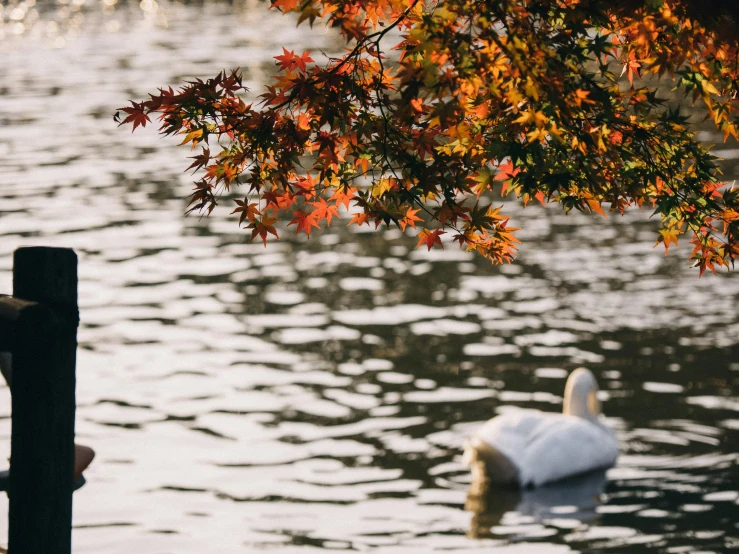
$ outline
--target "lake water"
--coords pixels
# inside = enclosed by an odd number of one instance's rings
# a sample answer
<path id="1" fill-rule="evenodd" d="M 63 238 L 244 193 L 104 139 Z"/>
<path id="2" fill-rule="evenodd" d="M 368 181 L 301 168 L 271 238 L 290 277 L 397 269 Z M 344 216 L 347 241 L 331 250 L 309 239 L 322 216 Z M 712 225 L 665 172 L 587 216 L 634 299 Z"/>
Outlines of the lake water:
<path id="1" fill-rule="evenodd" d="M 77 434 L 99 454 L 87 474 L 88 484 L 75 494 L 73 539 L 75 553 L 177 553 L 244 552 L 307 553 L 316 551 L 557 553 L 566 552 L 726 552 L 739 549 L 739 309 L 739 275 L 703 276 L 687 267 L 688 242 L 666 257 L 655 244 L 655 223 L 639 212 L 604 220 L 535 207 L 505 206 L 523 230 L 521 256 L 513 266 L 497 267 L 452 247 L 427 253 L 397 231 L 361 233 L 339 222 L 308 241 L 295 239 L 293 228 L 280 230 L 282 242 L 251 245 L 224 208 L 209 218 L 183 217 L 191 178 L 182 172 L 188 152 L 153 132 L 118 129 L 111 119 L 115 109 L 160 87 L 239 65 L 257 95 L 280 47 L 337 50 L 336 38 L 265 10 L 265 5 L 188 7 L 147 1 L 114 10 L 115 0 L 94 7 L 72 0 L 38 13 L 28 1 L 4 6 L 0 60 L 0 292 L 10 293 L 12 251 L 28 244 L 72 247 L 79 253 L 81 324 L 79 332 Z M 566 372 L 582 364 L 592 368 L 601 383 L 604 411 L 622 443 L 622 457 L 608 474 L 523 494 L 496 492 L 483 501 L 466 501 L 470 477 L 460 458 L 464 439 L 484 420 L 513 406 L 559 411 Z M 8 389 L 0 386 L 0 460 L 9 454 L 10 414 Z M 739 174 L 731 146 L 720 146 L 729 179 Z M 0 544 L 7 534 L 7 498 L 0 497 Z"/>

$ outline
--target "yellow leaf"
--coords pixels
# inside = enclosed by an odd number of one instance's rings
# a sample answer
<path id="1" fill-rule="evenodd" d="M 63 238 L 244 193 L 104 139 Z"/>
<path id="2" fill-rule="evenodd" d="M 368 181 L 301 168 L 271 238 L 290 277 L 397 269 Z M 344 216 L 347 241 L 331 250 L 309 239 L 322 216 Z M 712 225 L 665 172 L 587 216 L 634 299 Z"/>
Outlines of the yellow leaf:
<path id="1" fill-rule="evenodd" d="M 539 95 L 538 88 L 529 76 L 526 82 L 525 89 L 526 95 L 532 98 L 537 101 L 539 100 Z"/>
<path id="2" fill-rule="evenodd" d="M 719 95 L 719 92 L 715 87 L 709 80 L 705 79 L 701 81 L 701 85 L 704 92 L 710 94 Z"/>
<path id="3" fill-rule="evenodd" d="M 538 127 L 543 127 L 548 123 L 549 119 L 544 113 L 540 111 L 536 111 L 538 112 L 535 112 L 533 118 L 534 118 L 534 122 L 537 126 Z"/>
<path id="4" fill-rule="evenodd" d="M 371 192 L 372 196 L 376 198 L 380 197 L 384 194 L 392 189 L 394 185 L 394 180 L 385 178 L 381 178 L 380 180 L 371 187 Z"/>
<path id="5" fill-rule="evenodd" d="M 203 130 L 204 129 L 200 128 L 193 131 L 188 132 L 183 140 L 180 145 L 186 144 L 192 141 L 193 145 L 193 148 L 200 142 L 203 134 Z"/>
<path id="6" fill-rule="evenodd" d="M 530 111 L 522 111 L 520 116 L 516 119 L 512 121 L 515 123 L 519 123 L 524 124 L 530 122 L 532 119 L 532 112 Z"/>
<path id="7" fill-rule="evenodd" d="M 547 132 L 543 129 L 537 128 L 527 134 L 530 143 L 538 140 L 541 142 L 546 142 Z"/>

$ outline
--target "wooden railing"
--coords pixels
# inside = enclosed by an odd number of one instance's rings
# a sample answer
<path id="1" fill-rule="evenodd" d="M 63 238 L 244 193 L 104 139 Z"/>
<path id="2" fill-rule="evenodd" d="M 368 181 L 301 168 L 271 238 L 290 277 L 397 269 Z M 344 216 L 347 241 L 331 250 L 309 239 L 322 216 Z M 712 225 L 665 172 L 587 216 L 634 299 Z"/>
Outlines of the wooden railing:
<path id="1" fill-rule="evenodd" d="M 77 255 L 70 249 L 34 247 L 17 249 L 14 254 L 13 296 L 0 296 L 0 351 L 12 351 L 13 370 L 11 387 L 12 405 L 12 425 L 9 494 L 9 519 L 8 550 L 10 554 L 71 554 L 71 544 L 75 403 L 75 369 L 78 317 L 77 292 Z"/>

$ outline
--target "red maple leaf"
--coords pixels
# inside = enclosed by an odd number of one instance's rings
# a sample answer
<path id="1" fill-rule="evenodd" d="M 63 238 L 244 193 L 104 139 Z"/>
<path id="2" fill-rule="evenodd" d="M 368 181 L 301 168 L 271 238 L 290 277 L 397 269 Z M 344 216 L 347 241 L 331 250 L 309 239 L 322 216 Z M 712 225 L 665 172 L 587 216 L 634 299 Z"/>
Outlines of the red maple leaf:
<path id="1" fill-rule="evenodd" d="M 290 206 L 295 202 L 295 197 L 289 190 L 282 193 L 274 191 L 268 191 L 262 194 L 263 199 L 267 204 L 267 208 L 273 210 L 274 213 L 282 209 L 288 208 Z"/>
<path id="2" fill-rule="evenodd" d="M 281 70 L 291 71 L 297 68 L 301 70 L 304 74 L 307 68 L 307 64 L 314 61 L 310 56 L 310 51 L 304 51 L 300 56 L 296 56 L 294 50 L 288 51 L 283 46 L 283 55 L 273 57 L 277 60 Z"/>
<path id="3" fill-rule="evenodd" d="M 199 155 L 194 156 L 190 158 L 195 160 L 186 170 L 192 169 L 195 171 L 207 165 L 210 159 L 210 150 L 207 148 L 203 148 L 203 152 Z"/>
<path id="4" fill-rule="evenodd" d="M 243 201 L 239 200 L 235 200 L 238 207 L 231 214 L 241 212 L 239 224 L 243 223 L 247 218 L 252 222 L 254 222 L 257 216 L 261 214 L 256 203 L 249 203 L 247 197 Z"/>
<path id="5" fill-rule="evenodd" d="M 277 60 L 281 70 L 289 70 L 294 66 L 295 54 L 293 50 L 289 51 L 283 47 L 283 54 L 278 56 L 273 57 Z"/>
<path id="6" fill-rule="evenodd" d="M 300 57 L 296 58 L 296 62 L 303 73 L 307 68 L 307 63 L 311 63 L 315 61 L 310 57 L 310 51 L 304 51 Z"/>
<path id="7" fill-rule="evenodd" d="M 132 122 L 133 124 L 132 133 L 138 126 L 145 127 L 147 122 L 151 121 L 149 117 L 145 112 L 145 108 L 143 103 L 139 103 L 131 102 L 132 106 L 130 107 L 121 108 L 121 110 L 129 115 L 118 126 Z"/>
<path id="8" fill-rule="evenodd" d="M 522 171 L 518 168 L 515 167 L 510 159 L 503 163 L 498 166 L 499 173 L 495 176 L 494 180 L 499 181 L 511 179 Z"/>
<path id="9" fill-rule="evenodd" d="M 273 235 L 279 239 L 279 237 L 273 225 L 277 221 L 275 218 L 265 217 L 260 220 L 254 220 L 247 228 L 252 228 L 252 234 L 249 243 L 258 235 L 262 238 L 263 242 L 266 248 L 267 236 L 268 233 Z"/>
<path id="10" fill-rule="evenodd" d="M 473 240 L 462 233 L 459 233 L 454 236 L 452 240 L 458 242 L 460 247 L 460 248 L 466 245 L 471 245 L 475 242 Z"/>

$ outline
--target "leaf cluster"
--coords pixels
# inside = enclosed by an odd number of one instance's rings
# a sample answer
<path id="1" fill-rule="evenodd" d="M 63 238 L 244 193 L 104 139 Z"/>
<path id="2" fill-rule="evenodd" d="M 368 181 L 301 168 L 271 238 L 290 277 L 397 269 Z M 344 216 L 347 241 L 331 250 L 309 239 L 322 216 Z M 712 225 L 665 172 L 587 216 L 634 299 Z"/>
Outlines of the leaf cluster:
<path id="1" fill-rule="evenodd" d="M 662 218 L 657 241 L 668 248 L 687 232 L 694 246 L 691 258 L 701 271 L 732 265 L 739 252 L 739 194 L 721 181 L 715 158 L 698 140 L 677 102 L 662 97 L 666 84 L 688 101 L 700 102 L 725 139 L 737 137 L 737 89 L 739 60 L 736 40 L 725 40 L 718 27 L 730 15 L 695 17 L 695 2 L 576 0 L 367 0 L 272 0 L 272 8 L 298 13 L 298 23 L 320 21 L 339 30 L 349 44 L 344 55 L 316 63 L 309 52 L 284 51 L 276 59 L 278 73 L 256 106 L 245 103 L 246 90 L 237 71 L 187 83 L 178 91 L 163 89 L 146 100 L 121 109 L 135 129 L 157 114 L 163 134 L 181 134 L 184 143 L 201 149 L 190 166 L 201 175 L 190 198 L 191 210 L 213 211 L 221 194 L 240 184 L 246 193 L 233 210 L 254 238 L 277 234 L 274 224 L 283 218 L 305 235 L 338 217 L 340 207 L 352 209 L 350 224 L 417 228 L 420 246 L 443 247 L 442 235 L 498 263 L 512 261 L 518 243 L 508 217 L 482 197 L 514 195 L 526 204 L 533 200 L 605 216 L 607 211 L 622 213 L 631 206 L 648 207 Z"/>

